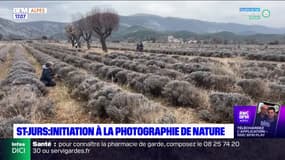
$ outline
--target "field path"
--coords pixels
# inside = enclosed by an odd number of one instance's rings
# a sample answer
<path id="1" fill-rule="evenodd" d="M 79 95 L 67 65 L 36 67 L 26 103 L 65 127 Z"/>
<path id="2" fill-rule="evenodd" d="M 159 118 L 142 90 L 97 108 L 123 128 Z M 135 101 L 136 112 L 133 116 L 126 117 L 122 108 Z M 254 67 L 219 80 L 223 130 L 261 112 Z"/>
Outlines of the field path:
<path id="1" fill-rule="evenodd" d="M 53 101 L 55 105 L 55 113 L 56 115 L 52 118 L 47 118 L 47 120 L 45 120 L 37 122 L 38 123 L 91 123 L 91 121 L 87 113 L 84 110 L 82 106 L 85 104 L 76 100 L 70 97 L 70 91 L 68 87 L 61 81 L 56 81 L 57 85 L 54 87 L 48 88 L 49 92 L 46 96 Z M 25 54 L 30 62 L 34 67 L 36 71 L 36 75 L 40 78 L 40 77 L 42 70 L 42 65 L 39 63 L 37 61 L 32 55 L 26 52 L 25 53 Z M 93 123 L 95 121 L 93 120 L 92 120 Z"/>
<path id="2" fill-rule="evenodd" d="M 5 79 L 9 71 L 9 69 L 11 66 L 11 61 L 13 57 L 12 53 L 11 55 L 12 52 L 11 51 L 15 48 L 10 45 L 5 45 L 7 46 L 1 47 L 0 52 L 1 55 L 1 52 L 8 52 L 5 62 L 1 64 L 0 62 L 0 66 L 1 70 L 0 75 L 0 80 L 1 80 Z"/>

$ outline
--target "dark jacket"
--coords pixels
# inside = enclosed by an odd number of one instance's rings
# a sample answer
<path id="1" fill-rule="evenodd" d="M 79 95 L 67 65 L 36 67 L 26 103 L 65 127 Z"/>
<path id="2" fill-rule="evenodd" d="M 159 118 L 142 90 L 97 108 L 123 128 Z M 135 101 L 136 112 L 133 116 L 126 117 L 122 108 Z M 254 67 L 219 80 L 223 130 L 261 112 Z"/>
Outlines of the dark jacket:
<path id="1" fill-rule="evenodd" d="M 256 115 L 255 124 L 255 126 L 261 126 L 261 122 L 267 119 L 267 115 L 266 115 L 263 117 L 261 117 L 261 113 L 260 113 Z"/>
<path id="2" fill-rule="evenodd" d="M 142 41 L 139 45 L 140 47 L 140 51 L 144 51 L 143 50 L 144 47 Z"/>
<path id="3" fill-rule="evenodd" d="M 48 84 L 52 83 L 54 81 L 52 81 L 54 74 L 51 68 L 46 67 L 46 65 L 43 65 L 42 75 L 41 76 L 40 80 L 47 85 Z"/>
<path id="4" fill-rule="evenodd" d="M 265 127 L 266 135 L 265 133 L 266 137 L 274 137 L 275 136 L 275 132 L 277 123 L 276 118 L 274 121 L 270 121 L 268 120 L 269 125 L 270 123 L 269 127 Z"/>

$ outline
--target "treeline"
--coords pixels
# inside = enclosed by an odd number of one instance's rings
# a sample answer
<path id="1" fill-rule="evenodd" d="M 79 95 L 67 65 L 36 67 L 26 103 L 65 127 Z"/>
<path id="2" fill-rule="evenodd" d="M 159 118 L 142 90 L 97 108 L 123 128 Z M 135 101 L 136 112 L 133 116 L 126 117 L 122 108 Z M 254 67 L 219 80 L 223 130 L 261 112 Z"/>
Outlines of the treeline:
<path id="1" fill-rule="evenodd" d="M 110 9 L 101 10 L 97 8 L 96 8 L 88 12 L 86 15 L 82 15 L 79 19 L 74 21 L 66 26 L 65 29 L 66 34 L 73 47 L 81 47 L 81 39 L 83 39 L 86 43 L 88 49 L 91 47 L 90 42 L 92 37 L 98 38 L 102 46 L 103 51 L 107 52 L 107 50 L 106 39 L 111 35 L 113 31 L 118 29 L 120 17 L 119 16 L 114 10 Z"/>
<path id="2" fill-rule="evenodd" d="M 168 36 L 173 36 L 178 39 L 182 39 L 184 43 L 185 42 L 195 40 L 199 43 L 208 44 L 265 44 L 272 45 L 285 44 L 285 35 L 279 34 L 261 34 L 243 35 L 230 32 L 205 33 L 197 33 L 185 31 L 178 31 L 174 32 L 168 31 L 157 31 L 139 26 L 132 26 L 130 27 L 120 27 L 120 31 L 117 32 L 111 35 L 111 40 L 114 41 L 135 42 L 140 41 L 161 42 L 159 43 L 168 42 Z"/>

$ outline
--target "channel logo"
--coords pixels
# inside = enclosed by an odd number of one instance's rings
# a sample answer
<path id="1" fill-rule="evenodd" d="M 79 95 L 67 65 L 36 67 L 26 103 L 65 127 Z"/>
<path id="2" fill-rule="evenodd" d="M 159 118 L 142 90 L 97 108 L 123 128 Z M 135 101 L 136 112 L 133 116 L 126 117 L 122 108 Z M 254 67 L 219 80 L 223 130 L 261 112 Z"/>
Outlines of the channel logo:
<path id="1" fill-rule="evenodd" d="M 248 111 L 240 111 L 239 114 L 239 120 L 242 121 L 248 121 L 249 119 L 249 115 Z"/>
<path id="2" fill-rule="evenodd" d="M 18 20 L 24 20 L 28 19 L 28 15 L 31 14 L 46 14 L 47 12 L 47 8 L 13 8 L 13 19 Z"/>
<path id="3" fill-rule="evenodd" d="M 29 8 L 29 14 L 46 14 L 47 12 L 47 8 Z"/>
<path id="4" fill-rule="evenodd" d="M 13 15 L 13 19 L 21 20 L 22 19 L 28 19 L 28 14 L 24 13 L 14 13 Z"/>
<path id="5" fill-rule="evenodd" d="M 24 20 L 28 19 L 28 8 L 13 8 L 13 19 L 20 20 Z"/>

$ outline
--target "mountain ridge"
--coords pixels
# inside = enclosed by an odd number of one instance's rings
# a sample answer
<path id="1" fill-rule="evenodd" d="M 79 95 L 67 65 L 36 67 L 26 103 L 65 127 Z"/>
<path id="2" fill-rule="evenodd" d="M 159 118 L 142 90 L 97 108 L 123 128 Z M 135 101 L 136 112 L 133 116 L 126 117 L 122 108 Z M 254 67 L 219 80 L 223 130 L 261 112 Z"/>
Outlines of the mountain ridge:
<path id="1" fill-rule="evenodd" d="M 189 36 L 206 35 L 206 36 L 213 35 L 225 36 L 232 37 L 261 35 L 269 35 L 276 34 L 282 36 L 285 32 L 285 28 L 272 28 L 264 26 L 258 25 L 248 25 L 233 23 L 225 23 L 211 22 L 192 19 L 179 18 L 175 17 L 163 17 L 155 15 L 146 14 L 137 14 L 129 16 L 120 16 L 120 26 L 118 31 L 113 33 L 112 37 L 116 39 L 124 39 L 132 36 L 136 39 L 141 38 L 148 38 L 148 35 L 164 36 L 171 34 L 180 36 L 185 37 L 182 33 Z M 64 27 L 68 24 L 64 22 L 46 21 L 15 22 L 10 20 L 4 19 L 0 17 L 0 34 L 4 35 L 4 39 L 36 39 L 46 36 L 50 38 L 59 40 L 66 39 L 64 31 Z M 233 34 L 229 34 L 229 32 Z"/>

